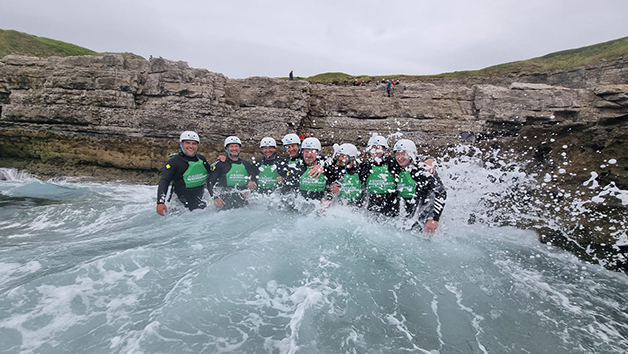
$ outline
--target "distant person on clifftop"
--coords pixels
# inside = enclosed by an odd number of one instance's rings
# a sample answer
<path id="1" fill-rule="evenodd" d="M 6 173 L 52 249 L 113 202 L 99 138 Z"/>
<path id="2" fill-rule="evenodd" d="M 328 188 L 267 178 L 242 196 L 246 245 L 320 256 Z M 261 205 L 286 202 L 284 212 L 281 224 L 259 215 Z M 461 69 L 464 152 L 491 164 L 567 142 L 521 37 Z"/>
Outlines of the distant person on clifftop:
<path id="1" fill-rule="evenodd" d="M 392 95 L 392 82 L 390 80 L 386 80 L 386 89 L 388 97 L 391 97 Z"/>
<path id="2" fill-rule="evenodd" d="M 181 151 L 171 155 L 162 170 L 161 177 L 158 187 L 156 212 L 163 217 L 168 211 L 166 204 L 167 195 L 169 186 L 172 184 L 174 193 L 185 206 L 190 210 L 206 208 L 206 204 L 202 199 L 204 192 L 204 186 L 208 180 L 211 168 L 204 157 L 197 153 L 200 140 L 198 134 L 192 131 L 185 131 L 180 136 L 179 142 Z"/>
<path id="3" fill-rule="evenodd" d="M 293 70 L 291 70 L 289 74 L 289 80 L 292 81 L 293 81 Z"/>

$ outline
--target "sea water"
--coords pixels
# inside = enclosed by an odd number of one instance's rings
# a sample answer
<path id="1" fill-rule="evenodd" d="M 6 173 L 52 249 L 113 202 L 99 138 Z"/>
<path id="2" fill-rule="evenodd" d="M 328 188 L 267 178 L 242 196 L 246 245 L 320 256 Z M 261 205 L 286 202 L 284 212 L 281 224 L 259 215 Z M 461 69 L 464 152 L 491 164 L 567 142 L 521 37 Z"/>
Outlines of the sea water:
<path id="1" fill-rule="evenodd" d="M 470 160 L 455 159 L 438 168 L 449 194 L 438 232 L 430 236 L 403 230 L 397 220 L 377 220 L 371 215 L 335 204 L 325 212 L 283 211 L 272 198 L 254 198 L 247 208 L 219 212 L 212 208 L 190 212 L 173 202 L 166 218 L 155 213 L 156 187 L 63 180 L 41 181 L 14 170 L 1 169 L 4 179 L 0 183 L 0 353 L 473 353 L 628 353 L 628 277 L 582 261 L 556 247 L 539 243 L 535 232 L 481 222 L 468 223 L 471 216 L 481 219 L 487 211 L 485 201 L 516 185 L 534 182 L 517 168 L 502 172 L 500 184 L 494 182 L 495 171 Z"/>

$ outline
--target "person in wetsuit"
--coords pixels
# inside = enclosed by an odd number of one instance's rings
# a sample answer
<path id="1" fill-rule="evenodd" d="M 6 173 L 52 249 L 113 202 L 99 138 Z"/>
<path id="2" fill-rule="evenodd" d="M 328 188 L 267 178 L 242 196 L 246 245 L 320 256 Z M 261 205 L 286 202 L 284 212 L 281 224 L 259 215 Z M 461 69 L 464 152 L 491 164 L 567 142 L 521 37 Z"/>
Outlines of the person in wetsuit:
<path id="1" fill-rule="evenodd" d="M 347 143 L 340 145 L 334 145 L 335 153 L 338 155 L 336 163 L 325 169 L 330 171 L 328 173 L 331 181 L 330 190 L 333 194 L 337 194 L 340 201 L 348 205 L 360 207 L 362 204 L 362 200 L 364 193 L 364 187 L 359 175 L 360 169 L 357 161 L 358 151 L 357 147 L 352 144 Z"/>
<path id="2" fill-rule="evenodd" d="M 253 163 L 257 168 L 259 172 L 257 180 L 257 185 L 258 191 L 265 193 L 269 193 L 277 189 L 283 183 L 284 179 L 279 172 L 279 167 L 283 160 L 276 155 L 276 141 L 271 137 L 265 137 L 260 142 L 260 148 L 262 152 L 262 156 L 258 159 L 254 160 Z"/>
<path id="3" fill-rule="evenodd" d="M 328 178 L 323 172 L 321 156 L 320 157 L 321 143 L 317 138 L 310 137 L 303 140 L 302 148 L 303 154 L 303 158 L 290 166 L 284 185 L 284 192 L 297 192 L 306 199 L 322 200 L 325 196 L 327 192 Z"/>
<path id="4" fill-rule="evenodd" d="M 417 152 L 416 145 L 411 140 L 405 139 L 401 139 L 395 143 L 393 150 L 395 154 L 395 158 L 396 164 L 391 164 L 391 171 L 396 179 L 400 205 L 400 211 L 405 209 L 405 214 L 401 214 L 408 219 L 410 228 L 420 228 L 428 233 L 432 233 L 436 231 L 441 214 L 445 205 L 446 193 L 444 186 L 436 174 L 433 174 L 428 170 L 416 162 L 417 158 Z"/>
<path id="5" fill-rule="evenodd" d="M 395 216 L 398 211 L 398 204 L 395 177 L 390 171 L 390 166 L 396 162 L 393 158 L 384 155 L 388 148 L 388 140 L 383 136 L 375 134 L 369 139 L 367 151 L 369 155 L 360 165 L 360 178 L 365 187 L 366 191 L 365 195 L 366 205 L 368 210 L 388 216 Z"/>
<path id="6" fill-rule="evenodd" d="M 284 179 L 286 178 L 290 167 L 293 167 L 300 159 L 301 161 L 303 157 L 301 149 L 301 141 L 298 135 L 293 133 L 285 135 L 281 140 L 285 151 L 288 154 L 279 161 L 278 160 L 279 173 Z"/>
<path id="7" fill-rule="evenodd" d="M 169 187 L 172 183 L 174 192 L 178 198 L 189 210 L 202 209 L 206 207 L 206 203 L 202 199 L 204 192 L 204 186 L 207 182 L 210 171 L 210 166 L 202 155 L 197 153 L 200 140 L 198 134 L 192 131 L 186 131 L 181 134 L 179 139 L 181 152 L 171 155 L 162 170 L 161 177 L 158 186 L 156 212 L 163 217 L 168 211 L 166 204 L 166 200 Z"/>
<path id="8" fill-rule="evenodd" d="M 241 159 L 239 156 L 242 143 L 238 137 L 234 136 L 230 136 L 225 139 L 224 146 L 227 153 L 227 158 L 223 161 L 216 161 L 212 166 L 212 172 L 209 179 L 208 186 L 209 193 L 213 197 L 215 208 L 224 210 L 241 207 L 247 204 L 247 198 L 250 190 L 256 187 L 257 182 L 258 169 L 248 161 Z"/>

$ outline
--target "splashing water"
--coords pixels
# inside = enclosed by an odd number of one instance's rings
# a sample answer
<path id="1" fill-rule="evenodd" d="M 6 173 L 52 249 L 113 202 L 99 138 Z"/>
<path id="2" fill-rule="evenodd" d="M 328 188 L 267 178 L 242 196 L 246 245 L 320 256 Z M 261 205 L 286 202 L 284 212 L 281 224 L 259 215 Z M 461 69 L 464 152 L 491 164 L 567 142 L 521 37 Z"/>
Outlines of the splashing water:
<path id="1" fill-rule="evenodd" d="M 628 287 L 626 276 L 577 260 L 574 256 L 555 247 L 539 243 L 534 232 L 499 226 L 491 221 L 541 217 L 533 212 L 521 213 L 515 202 L 500 210 L 493 207 L 501 197 L 537 183 L 517 165 L 488 166 L 469 156 L 446 160 L 438 170 L 448 189 L 448 199 L 438 232 L 431 237 L 409 233 L 395 227 L 395 222 L 376 223 L 371 215 L 334 205 L 323 214 L 288 212 L 272 207 L 276 201 L 258 197 L 248 208 L 217 212 L 213 209 L 188 212 L 174 205 L 166 218 L 155 214 L 155 187 L 92 183 L 44 182 L 25 176 L 0 180 L 0 353 L 469 353 L 623 353 L 628 351 L 628 311 L 625 297 Z M 469 224 L 470 217 L 482 222 Z"/>

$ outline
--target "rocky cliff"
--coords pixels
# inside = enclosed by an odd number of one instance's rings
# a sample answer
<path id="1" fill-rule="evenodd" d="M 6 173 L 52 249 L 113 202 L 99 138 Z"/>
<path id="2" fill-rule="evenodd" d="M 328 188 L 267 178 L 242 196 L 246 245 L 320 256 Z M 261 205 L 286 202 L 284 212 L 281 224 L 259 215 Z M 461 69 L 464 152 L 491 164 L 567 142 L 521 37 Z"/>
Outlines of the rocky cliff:
<path id="1" fill-rule="evenodd" d="M 542 177 L 548 174 L 562 187 L 577 192 L 590 177 L 583 169 L 599 171 L 601 181 L 628 190 L 628 157 L 626 151 L 628 116 L 628 57 L 591 66 L 541 73 L 512 73 L 500 76 L 425 77 L 402 82 L 394 88 L 393 97 L 387 97 L 383 86 L 346 87 L 259 77 L 236 80 L 202 69 L 191 68 L 184 62 L 175 62 L 159 58 L 149 61 L 116 55 L 42 58 L 9 56 L 0 59 L 0 166 L 23 168 L 44 176 L 77 175 L 155 183 L 166 156 L 177 149 L 176 139 L 182 130 L 196 130 L 202 138 L 201 152 L 210 157 L 222 152 L 222 142 L 227 135 L 243 137 L 245 153 L 258 155 L 258 141 L 265 136 L 281 137 L 290 132 L 315 134 L 327 148 L 334 143 L 351 142 L 363 146 L 372 132 L 387 134 L 401 132 L 433 154 L 443 154 L 447 148 L 463 141 L 483 147 L 508 148 L 515 157 L 531 161 L 530 168 Z M 622 235 L 607 229 L 602 236 L 587 232 L 583 242 L 605 244 Z M 542 239 L 560 243 L 564 236 L 555 228 L 540 233 Z M 626 219 L 626 205 L 606 206 L 614 216 Z M 560 191 L 543 197 L 555 204 Z M 562 230 L 583 225 L 565 222 Z M 614 257 L 621 253 L 606 250 Z M 585 226 L 595 231 L 597 224 Z M 595 253 L 584 251 L 583 258 Z"/>

